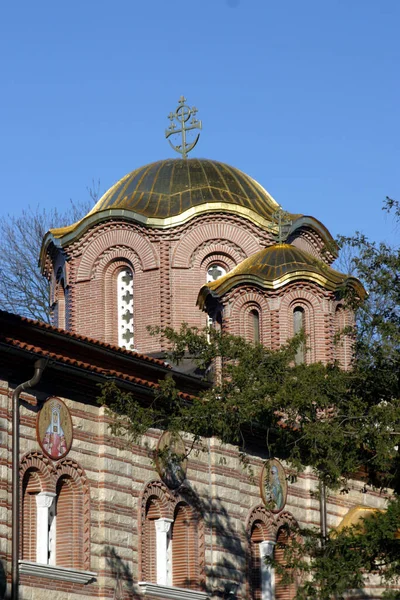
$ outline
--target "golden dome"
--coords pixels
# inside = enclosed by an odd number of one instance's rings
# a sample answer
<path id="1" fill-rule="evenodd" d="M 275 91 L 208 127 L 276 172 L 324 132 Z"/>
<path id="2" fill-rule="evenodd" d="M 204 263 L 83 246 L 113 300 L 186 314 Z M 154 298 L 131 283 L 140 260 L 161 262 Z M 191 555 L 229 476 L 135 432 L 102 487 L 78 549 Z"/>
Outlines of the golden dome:
<path id="1" fill-rule="evenodd" d="M 246 217 L 264 227 L 270 224 L 272 215 L 278 210 L 279 205 L 261 185 L 240 170 L 217 161 L 191 158 L 193 159 L 170 159 L 158 161 L 139 168 L 126 175 L 104 194 L 89 213 L 80 221 L 69 226 L 50 230 L 52 238 L 73 237 L 86 227 L 107 218 L 120 217 L 137 221 L 150 226 L 162 228 L 177 225 L 186 221 L 195 215 L 207 212 L 232 212 Z"/>
<path id="2" fill-rule="evenodd" d="M 198 305 L 203 308 L 208 294 L 219 298 L 238 284 L 254 284 L 264 289 L 275 290 L 295 280 L 306 280 L 314 282 L 331 291 L 336 291 L 344 286 L 352 285 L 359 295 L 363 297 L 365 292 L 361 284 L 356 278 L 345 275 L 333 269 L 307 252 L 288 244 L 278 244 L 263 249 L 243 261 L 227 274 L 201 288 L 198 299 Z"/>
<path id="3" fill-rule="evenodd" d="M 109 209 L 125 209 L 150 218 L 170 218 L 181 214 L 189 209 L 205 204 L 221 203 L 240 206 L 252 210 L 267 219 L 277 210 L 278 205 L 270 195 L 253 179 L 239 170 L 220 162 L 203 159 L 192 158 L 190 159 L 169 159 L 155 162 L 132 171 L 109 189 L 97 203 L 89 214 Z"/>

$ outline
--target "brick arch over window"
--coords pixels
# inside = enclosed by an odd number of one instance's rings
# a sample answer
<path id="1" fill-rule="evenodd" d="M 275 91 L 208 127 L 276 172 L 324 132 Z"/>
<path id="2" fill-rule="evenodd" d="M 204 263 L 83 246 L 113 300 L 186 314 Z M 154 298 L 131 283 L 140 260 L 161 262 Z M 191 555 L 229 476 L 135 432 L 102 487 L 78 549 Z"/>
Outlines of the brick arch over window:
<path id="1" fill-rule="evenodd" d="M 134 250 L 140 258 L 144 271 L 159 268 L 159 258 L 155 249 L 148 239 L 134 230 L 126 229 L 110 229 L 95 236 L 85 249 L 81 258 L 76 279 L 77 282 L 81 281 L 90 280 L 93 268 L 97 259 L 106 251 L 117 246 L 130 248 Z"/>
<path id="2" fill-rule="evenodd" d="M 176 247 L 172 259 L 172 267 L 177 268 L 189 268 L 194 251 L 205 243 L 207 244 L 211 241 L 220 247 L 225 242 L 232 243 L 239 248 L 244 254 L 247 257 L 259 251 L 262 247 L 256 236 L 248 231 L 236 225 L 221 222 L 215 223 L 204 223 L 193 229 L 184 235 Z"/>
<path id="3" fill-rule="evenodd" d="M 199 267 L 206 271 L 209 265 L 213 262 L 220 262 L 224 264 L 229 271 L 245 259 L 246 255 L 240 247 L 225 240 L 219 240 L 218 242 L 212 241 L 207 242 L 195 249 L 190 260 L 190 267 Z"/>
<path id="4" fill-rule="evenodd" d="M 55 492 L 55 472 L 51 461 L 39 451 L 27 452 L 21 459 L 20 464 L 20 481 L 22 482 L 26 471 L 29 469 L 33 469 L 38 471 L 41 483 L 42 491 Z"/>
<path id="5" fill-rule="evenodd" d="M 209 268 L 214 264 L 219 264 L 228 272 L 234 268 L 237 263 L 232 259 L 230 255 L 219 252 L 208 253 L 201 261 L 200 266 L 201 271 L 206 275 Z"/>
<path id="6" fill-rule="evenodd" d="M 101 254 L 95 262 L 91 274 L 91 278 L 102 280 L 110 265 L 118 261 L 124 262 L 132 268 L 135 272 L 139 272 L 143 271 L 143 264 L 138 254 L 132 249 L 122 246 L 116 246 L 108 249 Z"/>
<path id="7" fill-rule="evenodd" d="M 90 494 L 86 474 L 80 465 L 71 459 L 64 459 L 55 466 L 57 502 L 56 509 L 56 565 L 88 570 L 90 569 Z"/>

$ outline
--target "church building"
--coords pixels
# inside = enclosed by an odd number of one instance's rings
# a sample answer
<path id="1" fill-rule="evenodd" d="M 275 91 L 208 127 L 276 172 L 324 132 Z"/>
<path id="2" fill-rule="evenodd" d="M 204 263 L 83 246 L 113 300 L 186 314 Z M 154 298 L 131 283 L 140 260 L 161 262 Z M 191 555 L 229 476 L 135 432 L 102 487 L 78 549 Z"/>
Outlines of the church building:
<path id="1" fill-rule="evenodd" d="M 339 250 L 327 228 L 313 216 L 287 213 L 257 181 L 237 168 L 214 160 L 186 157 L 192 146 L 184 137 L 178 149 L 183 158 L 161 160 L 132 170 L 108 190 L 81 221 L 46 233 L 39 256 L 42 273 L 49 280 L 52 326 L 0 311 L 0 382 L 1 444 L 0 498 L 2 509 L 0 544 L 0 599 L 12 582 L 22 600 L 126 600 L 201 600 L 223 598 L 243 600 L 289 600 L 295 597 L 296 583 L 284 584 L 262 558 L 273 553 L 281 561 L 287 534 L 285 523 L 319 527 L 321 506 L 315 494 L 318 482 L 311 469 L 306 469 L 292 484 L 279 457 L 266 463 L 268 457 L 264 446 L 248 458 L 252 473 L 243 468 L 238 448 L 207 439 L 207 452 L 193 452 L 181 465 L 153 461 L 154 450 L 172 443 L 168 433 L 151 428 L 139 444 L 111 434 L 109 414 L 98 403 L 99 385 L 111 381 L 149 406 L 161 380 L 172 373 L 180 394 L 189 401 L 208 385 L 188 372 L 179 371 L 165 362 L 165 339 L 149 334 L 148 326 L 179 328 L 183 322 L 200 328 L 210 325 L 275 350 L 303 329 L 308 344 L 297 351 L 296 362 L 337 362 L 348 370 L 353 355 L 350 338 L 335 344 L 335 335 L 353 322 L 353 314 L 342 302 L 342 289 L 351 288 L 359 297 L 365 293 L 359 281 L 331 268 Z M 331 494 L 326 501 L 329 528 L 385 505 L 379 493 L 362 494 L 363 482 L 353 481 L 348 495 Z M 177 122 L 184 133 L 202 126 L 182 97 L 170 123 Z M 20 446 L 18 479 L 12 473 L 13 432 L 18 425 Z M 20 493 L 18 523 L 12 521 L 12 488 L 17 482 Z M 184 433 L 172 442 L 185 451 L 191 439 Z M 12 405 L 19 401 L 20 423 L 16 422 Z M 368 598 L 377 598 L 382 590 L 371 587 Z M 275 497 L 273 509 L 266 496 L 266 490 Z"/>

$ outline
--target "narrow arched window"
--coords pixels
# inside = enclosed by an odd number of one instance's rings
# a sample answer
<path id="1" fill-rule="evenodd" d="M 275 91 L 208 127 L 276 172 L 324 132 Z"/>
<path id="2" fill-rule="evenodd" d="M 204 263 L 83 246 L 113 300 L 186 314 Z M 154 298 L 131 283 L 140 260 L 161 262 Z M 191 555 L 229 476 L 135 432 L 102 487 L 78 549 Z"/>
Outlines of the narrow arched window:
<path id="1" fill-rule="evenodd" d="M 118 325 L 118 346 L 131 350 L 135 349 L 134 342 L 134 308 L 133 271 L 129 268 L 125 268 L 118 273 L 117 279 Z"/>
<path id="2" fill-rule="evenodd" d="M 305 320 L 304 309 L 301 307 L 296 307 L 293 312 L 293 330 L 295 335 L 303 331 L 305 327 Z M 296 353 L 295 360 L 295 364 L 298 365 L 304 363 L 305 356 L 305 352 L 304 343 L 301 343 L 298 348 Z"/>
<path id="3" fill-rule="evenodd" d="M 256 344 L 260 343 L 260 316 L 259 312 L 255 309 L 252 309 L 249 314 L 250 318 L 251 329 L 252 335 L 252 341 Z"/>
<path id="4" fill-rule="evenodd" d="M 291 539 L 285 527 L 281 527 L 278 533 L 274 553 L 274 558 L 282 567 L 286 566 L 287 561 L 285 555 L 285 550 L 290 542 Z M 296 586 L 294 582 L 288 583 L 282 583 L 282 577 L 277 572 L 275 575 L 275 600 L 291 600 L 295 598 L 296 592 Z"/>
<path id="5" fill-rule="evenodd" d="M 210 283 L 224 276 L 227 272 L 224 266 L 219 263 L 213 263 L 208 267 L 206 277 L 206 283 Z M 212 316 L 208 314 L 207 321 L 207 326 L 210 328 L 214 325 L 214 320 Z M 215 319 L 215 314 L 214 317 Z"/>
<path id="6" fill-rule="evenodd" d="M 57 291 L 57 303 L 56 307 L 57 313 L 57 327 L 62 329 L 66 329 L 66 305 L 65 290 L 64 281 L 65 280 L 61 279 L 58 284 Z"/>

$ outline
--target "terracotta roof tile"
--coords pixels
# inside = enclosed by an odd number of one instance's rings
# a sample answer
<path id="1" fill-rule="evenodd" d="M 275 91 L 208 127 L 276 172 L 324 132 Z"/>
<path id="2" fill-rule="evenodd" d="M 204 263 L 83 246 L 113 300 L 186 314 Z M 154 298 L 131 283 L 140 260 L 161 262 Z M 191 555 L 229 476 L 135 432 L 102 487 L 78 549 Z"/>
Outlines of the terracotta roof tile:
<path id="1" fill-rule="evenodd" d="M 4 337 L 3 340 L 8 344 L 14 347 L 31 352 L 33 352 L 37 355 L 57 361 L 66 364 L 77 367 L 105 376 L 111 376 L 139 385 L 152 389 L 160 389 L 160 384 L 140 378 L 115 370 L 105 369 L 83 361 L 74 359 L 59 353 L 51 352 L 39 346 L 37 346 L 9 337 Z M 179 396 L 183 399 L 189 401 L 193 399 L 193 396 L 187 393 L 179 392 Z M 27 322 L 31 322 L 28 318 Z"/>
<path id="2" fill-rule="evenodd" d="M 122 354 L 142 360 L 166 368 L 171 369 L 171 366 L 166 364 L 163 360 L 154 358 L 146 355 L 135 352 L 110 344 L 99 341 L 92 338 L 67 331 L 53 326 L 49 324 L 11 313 L 0 310 L 0 314 L 18 320 L 23 323 L 29 324 L 47 331 L 61 334 L 75 340 L 89 343 L 102 348 L 118 352 Z"/>

